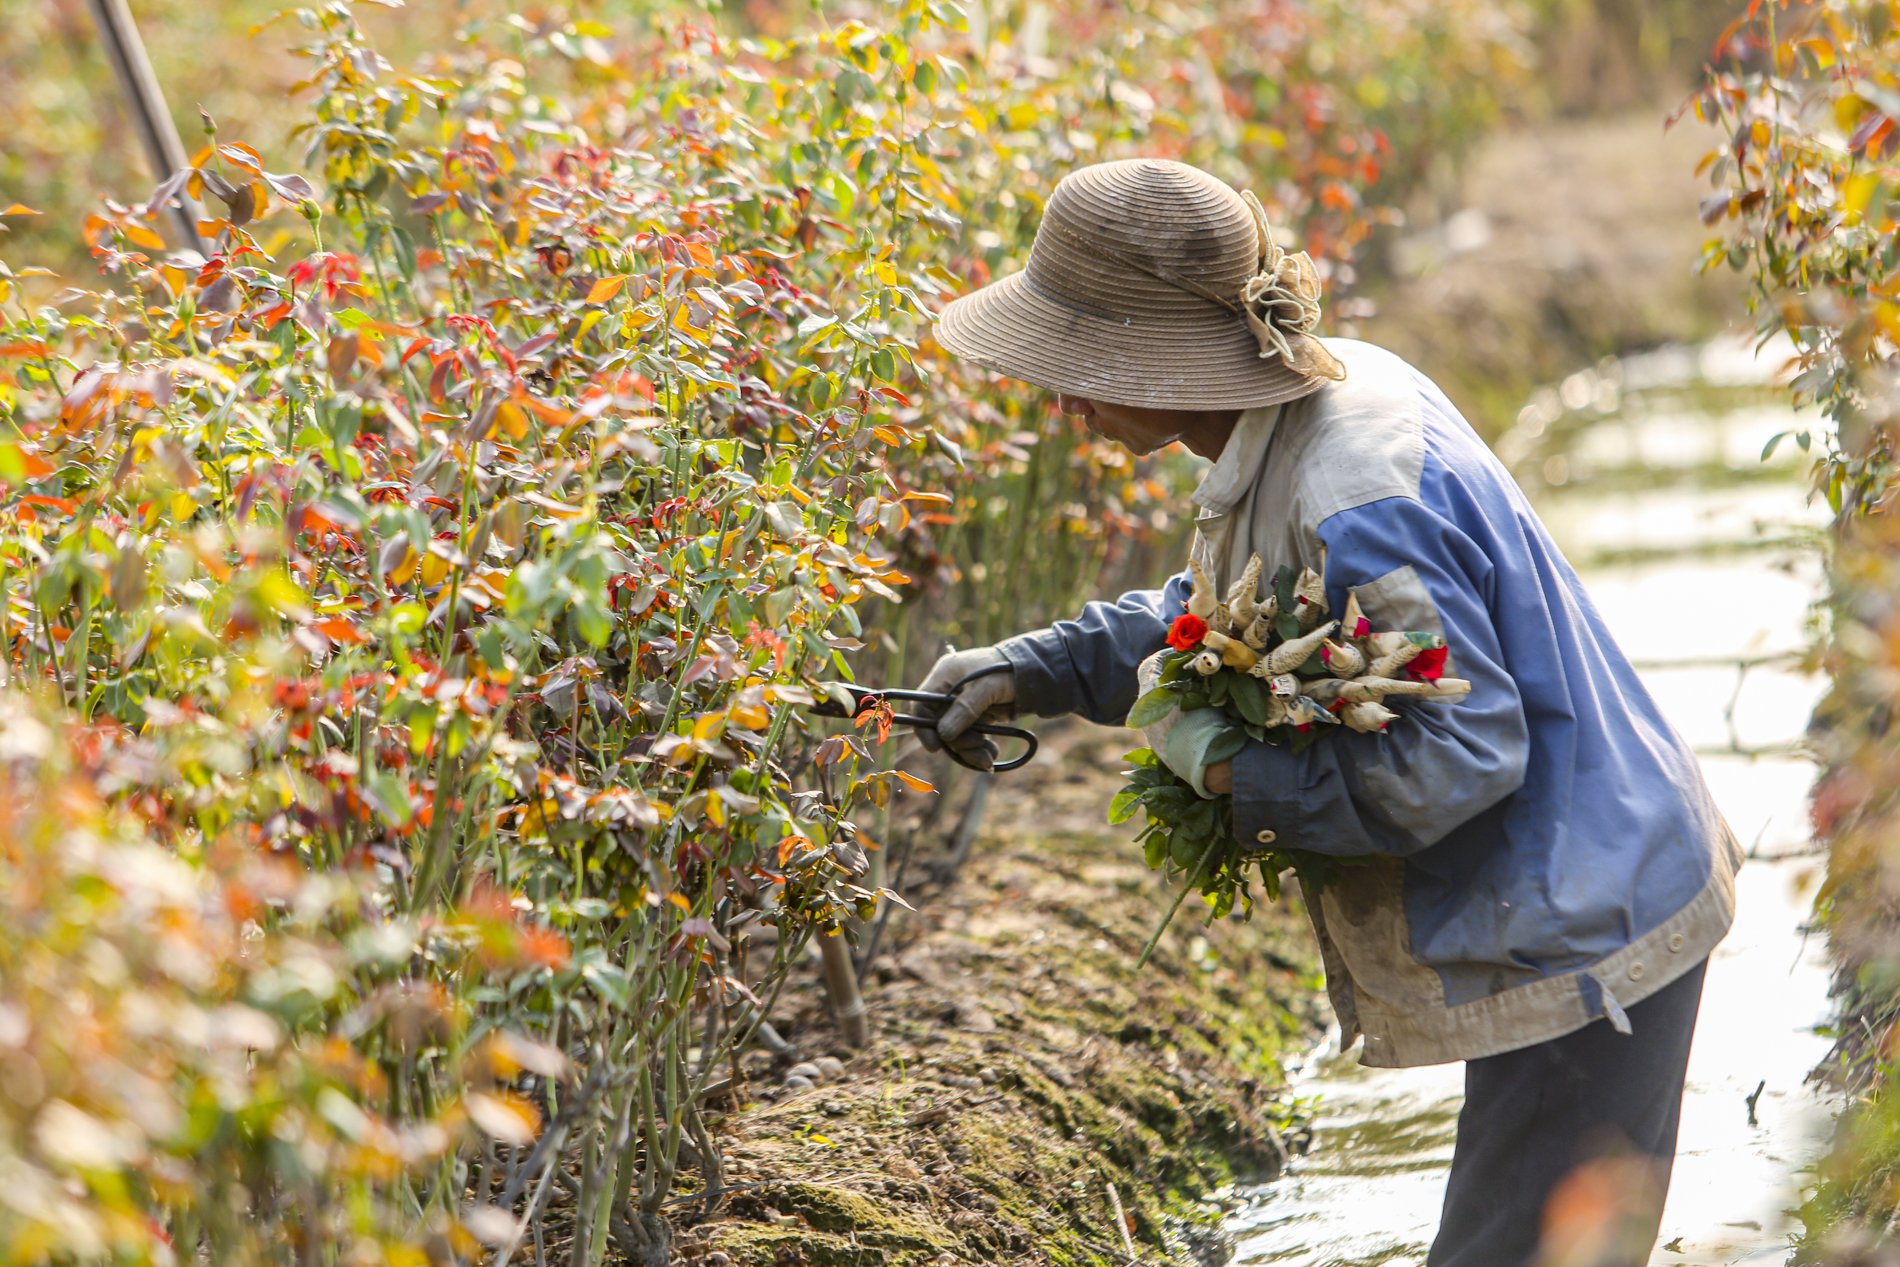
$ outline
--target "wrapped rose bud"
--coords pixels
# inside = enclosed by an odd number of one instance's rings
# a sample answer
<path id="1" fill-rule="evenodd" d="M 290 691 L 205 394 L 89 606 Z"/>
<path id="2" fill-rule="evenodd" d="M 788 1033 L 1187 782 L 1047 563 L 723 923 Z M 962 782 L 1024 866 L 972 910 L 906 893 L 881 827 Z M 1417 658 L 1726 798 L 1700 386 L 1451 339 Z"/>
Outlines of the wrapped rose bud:
<path id="1" fill-rule="evenodd" d="M 1271 695 L 1285 698 L 1293 698 L 1300 696 L 1301 684 L 1297 676 L 1289 673 L 1265 677 Z"/>
<path id="2" fill-rule="evenodd" d="M 1336 622 L 1329 622 L 1297 638 L 1290 639 L 1268 653 L 1267 658 L 1269 673 L 1281 673 L 1295 670 L 1316 652 L 1336 626 Z"/>
<path id="3" fill-rule="evenodd" d="M 1338 724 L 1340 719 L 1330 711 L 1313 700 L 1304 696 L 1296 696 L 1286 701 L 1287 713 L 1287 723 L 1301 729 L 1317 724 Z"/>
<path id="4" fill-rule="evenodd" d="M 1379 656 L 1368 664 L 1366 671 L 1371 677 L 1394 677 L 1412 660 L 1418 656 L 1422 649 L 1416 644 L 1407 641 L 1399 643 L 1395 649 Z"/>
<path id="5" fill-rule="evenodd" d="M 1297 615 L 1303 631 L 1310 630 L 1327 617 L 1327 610 L 1323 579 L 1310 569 L 1303 568 L 1294 586 L 1294 601 Z"/>
<path id="6" fill-rule="evenodd" d="M 1192 590 L 1186 605 L 1187 611 L 1204 621 L 1210 620 L 1214 613 L 1217 603 L 1213 582 L 1198 562 L 1190 560 L 1189 567 L 1192 579 Z"/>
<path id="7" fill-rule="evenodd" d="M 1229 589 L 1225 597 L 1225 604 L 1229 609 L 1236 629 L 1243 632 L 1254 622 L 1258 606 L 1258 585 L 1263 564 L 1258 554 L 1253 554 L 1240 576 Z"/>
<path id="8" fill-rule="evenodd" d="M 1382 731 L 1399 715 L 1374 700 L 1346 704 L 1339 710 L 1338 717 L 1350 730 L 1361 733 L 1373 733 Z"/>
<path id="9" fill-rule="evenodd" d="M 1320 655 L 1328 671 L 1336 677 L 1347 678 L 1354 676 L 1365 669 L 1367 662 L 1363 653 L 1349 643 L 1339 643 L 1329 639 L 1321 644 Z"/>
<path id="10" fill-rule="evenodd" d="M 1323 707 L 1330 707 L 1338 701 L 1363 698 L 1363 693 L 1356 690 L 1350 681 L 1328 677 L 1300 682 L 1299 695 L 1311 699 Z"/>
<path id="11" fill-rule="evenodd" d="M 1194 656 L 1189 662 L 1189 667 L 1195 672 L 1203 676 L 1210 676 L 1220 670 L 1222 666 L 1221 656 L 1216 651 L 1204 649 Z"/>
<path id="12" fill-rule="evenodd" d="M 1364 616 L 1356 594 L 1350 594 L 1340 621 L 1340 634 L 1342 638 L 1354 640 L 1365 638 L 1370 632 L 1370 623 Z"/>

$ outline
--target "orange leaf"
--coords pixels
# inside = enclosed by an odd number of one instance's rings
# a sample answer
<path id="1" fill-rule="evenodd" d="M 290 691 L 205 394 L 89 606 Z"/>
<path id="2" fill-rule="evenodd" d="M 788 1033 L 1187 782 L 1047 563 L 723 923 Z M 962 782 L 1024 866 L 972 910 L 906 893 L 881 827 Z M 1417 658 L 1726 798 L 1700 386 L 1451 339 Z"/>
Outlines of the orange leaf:
<path id="1" fill-rule="evenodd" d="M 29 481 L 40 479 L 52 474 L 56 468 L 37 452 L 17 445 L 0 445 L 0 452 L 5 452 L 18 464 L 22 478 Z"/>
<path id="2" fill-rule="evenodd" d="M 900 769 L 895 769 L 891 772 L 909 788 L 914 791 L 925 793 L 931 793 L 936 791 L 933 784 L 925 780 L 915 777 Z"/>
<path id="3" fill-rule="evenodd" d="M 142 225 L 129 223 L 120 226 L 120 230 L 126 238 L 138 245 L 150 250 L 165 250 L 165 243 L 157 233 Z"/>
<path id="4" fill-rule="evenodd" d="M 351 644 L 359 644 L 365 641 L 364 635 L 353 623 L 342 617 L 333 617 L 313 622 L 310 627 L 333 642 Z"/>
<path id="5" fill-rule="evenodd" d="M 0 216 L 35 216 L 43 214 L 37 210 L 27 207 L 22 204 L 15 202 L 0 211 Z"/>
<path id="6" fill-rule="evenodd" d="M 38 494 L 31 494 L 21 498 L 20 505 L 27 507 L 41 506 L 70 515 L 76 510 L 77 503 L 71 499 Z"/>
<path id="7" fill-rule="evenodd" d="M 624 275 L 602 277 L 591 286 L 585 301 L 591 304 L 605 303 L 618 295 L 628 278 Z"/>

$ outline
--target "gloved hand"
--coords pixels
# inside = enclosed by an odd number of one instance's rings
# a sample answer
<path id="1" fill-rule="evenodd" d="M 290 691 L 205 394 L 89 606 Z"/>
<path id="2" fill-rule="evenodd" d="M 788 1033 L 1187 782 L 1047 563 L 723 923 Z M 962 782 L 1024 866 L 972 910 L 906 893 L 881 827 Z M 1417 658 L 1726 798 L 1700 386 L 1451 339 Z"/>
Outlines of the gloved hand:
<path id="1" fill-rule="evenodd" d="M 1178 776 L 1191 784 L 1198 795 L 1208 799 L 1215 795 L 1206 787 L 1207 755 L 1217 739 L 1239 727 L 1218 708 L 1200 708 L 1174 714 L 1175 723 L 1163 741 L 1164 746 L 1155 749 L 1163 763 Z"/>
<path id="2" fill-rule="evenodd" d="M 1006 667 L 972 680 L 938 716 L 936 730 L 918 729 L 918 738 L 929 751 L 938 751 L 948 744 L 964 762 L 986 770 L 995 763 L 997 746 L 985 736 L 963 733 L 980 721 L 1006 721 L 1014 695 L 1013 671 Z M 940 658 L 917 689 L 927 692 L 946 693 L 974 672 L 1008 665 L 1008 660 L 993 646 L 948 653 Z M 919 712 L 930 706 L 918 705 Z"/>

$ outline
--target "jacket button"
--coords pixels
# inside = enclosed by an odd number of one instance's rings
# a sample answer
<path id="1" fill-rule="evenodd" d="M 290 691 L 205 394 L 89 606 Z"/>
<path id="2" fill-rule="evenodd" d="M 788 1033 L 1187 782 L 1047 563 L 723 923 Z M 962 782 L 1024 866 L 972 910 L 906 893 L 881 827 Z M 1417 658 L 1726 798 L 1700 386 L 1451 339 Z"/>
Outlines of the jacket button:
<path id="1" fill-rule="evenodd" d="M 1274 843 L 1277 838 L 1277 833 L 1270 829 L 1263 829 L 1256 833 L 1256 841 L 1261 844 L 1266 845 Z"/>
<path id="2" fill-rule="evenodd" d="M 1640 962 L 1630 964 L 1628 971 L 1629 978 L 1634 981 L 1638 981 L 1642 979 L 1646 971 L 1645 966 Z"/>
<path id="3" fill-rule="evenodd" d="M 1670 936 L 1667 941 L 1668 949 L 1673 953 L 1679 953 L 1683 948 L 1685 944 L 1685 939 L 1683 935 L 1679 933 L 1675 933 Z"/>

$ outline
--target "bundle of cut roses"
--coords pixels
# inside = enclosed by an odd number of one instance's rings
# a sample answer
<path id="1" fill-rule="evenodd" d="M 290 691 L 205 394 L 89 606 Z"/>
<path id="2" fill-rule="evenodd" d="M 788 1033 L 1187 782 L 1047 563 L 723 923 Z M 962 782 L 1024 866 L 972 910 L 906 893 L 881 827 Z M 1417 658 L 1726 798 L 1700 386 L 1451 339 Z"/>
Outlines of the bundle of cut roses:
<path id="1" fill-rule="evenodd" d="M 1199 887 L 1215 919 L 1253 906 L 1250 876 L 1256 873 L 1269 901 L 1279 898 L 1281 874 L 1292 869 L 1307 886 L 1324 881 L 1320 858 L 1311 854 L 1245 845 L 1233 838 L 1231 796 L 1211 796 L 1195 784 L 1206 767 L 1233 757 L 1249 739 L 1302 749 L 1339 731 L 1379 733 L 1403 716 L 1388 706 L 1404 700 L 1454 700 L 1469 692 L 1469 682 L 1443 677 L 1448 651 L 1443 638 L 1432 632 L 1374 632 L 1353 595 L 1337 620 L 1327 610 L 1323 579 L 1311 570 L 1278 570 L 1261 597 L 1262 561 L 1255 555 L 1221 601 L 1201 566 L 1192 563 L 1193 592 L 1168 633 L 1169 647 L 1141 664 L 1141 693 L 1126 722 L 1147 732 L 1153 744 L 1172 750 L 1173 729 L 1192 714 L 1196 758 L 1187 778 L 1175 772 L 1153 746 L 1131 752 L 1127 786 L 1112 801 L 1109 821 L 1120 824 L 1142 809 L 1148 818 L 1138 835 L 1149 867 L 1187 878 L 1162 930 L 1189 891 Z M 1142 957 L 1144 962 L 1161 933 L 1159 928 Z"/>

